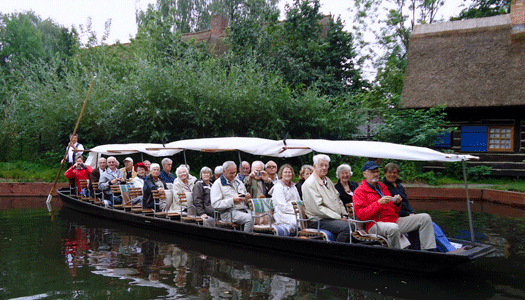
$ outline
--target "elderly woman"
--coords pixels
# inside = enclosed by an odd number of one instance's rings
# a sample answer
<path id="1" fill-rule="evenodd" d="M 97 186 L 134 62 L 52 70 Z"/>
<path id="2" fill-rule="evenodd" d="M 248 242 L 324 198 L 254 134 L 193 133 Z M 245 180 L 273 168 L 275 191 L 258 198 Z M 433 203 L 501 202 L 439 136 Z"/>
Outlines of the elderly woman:
<path id="1" fill-rule="evenodd" d="M 173 183 L 173 190 L 174 200 L 170 206 L 169 211 L 173 211 L 177 212 L 181 209 L 181 205 L 178 199 L 177 194 L 182 193 L 186 194 L 186 199 L 192 199 L 192 194 L 195 181 L 194 183 L 189 177 L 189 173 L 188 169 L 186 165 L 180 165 L 175 172 L 177 176 Z M 182 206 L 186 206 L 186 204 L 182 205 Z"/>
<path id="2" fill-rule="evenodd" d="M 156 163 L 151 164 L 150 175 L 146 177 L 144 181 L 143 194 L 143 208 L 148 209 L 153 209 L 154 207 L 153 191 L 156 190 L 165 192 L 167 189 L 166 183 L 160 178 L 160 174 L 161 170 L 160 165 Z M 164 211 L 166 207 L 166 201 L 161 202 L 159 207 L 159 211 Z"/>
<path id="3" fill-rule="evenodd" d="M 400 195 L 402 199 L 401 207 L 399 213 L 400 218 L 409 216 L 417 213 L 411 206 L 406 192 L 399 177 L 400 167 L 394 163 L 388 163 L 384 168 L 385 177 L 383 178 L 383 182 L 388 188 L 392 195 Z M 455 250 L 455 248 L 449 241 L 439 226 L 433 222 L 434 233 L 436 238 L 436 244 L 439 251 L 444 252 Z M 408 238 L 411 243 L 409 249 L 420 249 L 419 234 L 417 230 L 408 233 Z"/>
<path id="4" fill-rule="evenodd" d="M 279 179 L 270 192 L 274 207 L 274 218 L 276 224 L 296 225 L 296 218 L 292 202 L 300 200 L 298 190 L 292 180 L 295 176 L 295 175 L 292 165 L 286 164 L 279 169 L 278 176 Z"/>
<path id="5" fill-rule="evenodd" d="M 352 202 L 353 193 L 359 185 L 357 182 L 351 181 L 349 179 L 353 174 L 351 168 L 348 164 L 341 164 L 336 170 L 336 176 L 339 180 L 335 187 L 338 192 L 339 192 L 339 196 L 342 201 L 345 205 Z"/>
<path id="6" fill-rule="evenodd" d="M 212 226 L 213 222 L 214 209 L 211 203 L 210 193 L 212 185 L 211 179 L 213 173 L 211 169 L 207 167 L 203 167 L 200 172 L 200 179 L 195 184 L 193 188 L 193 203 L 196 208 L 196 214 L 201 217 L 204 221 L 204 225 L 208 225 Z"/>
<path id="7" fill-rule="evenodd" d="M 303 165 L 301 168 L 299 176 L 300 181 L 296 184 L 296 188 L 298 192 L 301 199 L 302 199 L 302 189 L 301 191 L 302 185 L 306 180 L 312 174 L 314 170 L 313 166 L 309 165 Z"/>

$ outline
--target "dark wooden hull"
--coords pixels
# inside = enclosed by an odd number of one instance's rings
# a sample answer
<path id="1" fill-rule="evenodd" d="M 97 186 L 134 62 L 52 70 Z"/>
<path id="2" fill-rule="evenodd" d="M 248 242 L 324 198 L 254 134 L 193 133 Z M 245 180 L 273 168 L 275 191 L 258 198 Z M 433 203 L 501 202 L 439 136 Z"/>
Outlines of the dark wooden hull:
<path id="1" fill-rule="evenodd" d="M 108 208 L 90 203 L 81 201 L 74 197 L 70 197 L 68 192 L 59 189 L 58 193 L 64 205 L 78 211 L 107 219 L 169 232 L 180 233 L 198 238 L 209 240 L 211 246 L 214 241 L 262 250 L 280 252 L 316 260 L 329 261 L 341 264 L 357 265 L 376 268 L 398 270 L 421 273 L 426 272 L 432 272 L 459 265 L 487 255 L 495 250 L 491 245 L 478 244 L 473 248 L 460 254 L 449 254 L 433 252 L 395 249 L 357 244 L 351 244 L 302 239 L 293 237 L 283 237 L 267 234 L 248 233 L 227 229 L 208 227 L 161 218 L 140 215 L 116 209 Z M 455 242 L 469 243 L 468 242 L 455 240 Z"/>

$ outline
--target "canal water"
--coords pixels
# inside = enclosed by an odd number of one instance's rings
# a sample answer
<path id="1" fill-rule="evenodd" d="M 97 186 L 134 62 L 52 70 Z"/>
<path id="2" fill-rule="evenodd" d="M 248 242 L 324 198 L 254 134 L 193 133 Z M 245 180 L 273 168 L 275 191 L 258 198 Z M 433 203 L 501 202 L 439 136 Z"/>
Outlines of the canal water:
<path id="1" fill-rule="evenodd" d="M 277 253 L 260 252 L 240 247 L 211 243 L 186 236 L 169 235 L 84 215 L 64 207 L 51 214 L 44 208 L 12 208 L 0 210 L 0 299 L 473 299 L 525 299 L 525 219 L 516 216 L 524 213 L 522 209 L 504 206 L 500 214 L 480 211 L 474 213 L 476 239 L 497 246 L 497 252 L 489 257 L 439 273 L 420 275 L 310 261 Z M 427 211 L 449 236 L 469 239 L 466 211 Z"/>

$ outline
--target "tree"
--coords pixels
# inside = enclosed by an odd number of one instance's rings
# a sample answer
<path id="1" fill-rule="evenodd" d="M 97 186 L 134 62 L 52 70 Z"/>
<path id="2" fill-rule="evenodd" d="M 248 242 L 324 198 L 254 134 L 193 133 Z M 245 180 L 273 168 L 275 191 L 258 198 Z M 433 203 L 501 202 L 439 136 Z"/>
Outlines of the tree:
<path id="1" fill-rule="evenodd" d="M 331 17 L 326 18 L 319 12 L 320 4 L 318 0 L 296 0 L 291 6 L 286 6 L 286 19 L 278 24 L 275 15 L 270 12 L 258 15 L 265 16 L 265 23 L 254 17 L 248 18 L 238 17 L 232 25 L 229 37 L 232 45 L 232 49 L 238 58 L 253 57 L 262 66 L 270 70 L 279 72 L 295 91 L 304 91 L 310 87 L 317 87 L 322 94 L 334 96 L 357 90 L 364 84 L 359 71 L 355 64 L 355 56 L 352 35 L 344 30 L 344 25 L 339 17 L 335 20 Z"/>
<path id="2" fill-rule="evenodd" d="M 512 0 L 474 0 L 472 4 L 461 11 L 457 17 L 452 17 L 451 21 L 477 18 L 488 17 L 497 15 L 510 13 L 511 3 Z"/>

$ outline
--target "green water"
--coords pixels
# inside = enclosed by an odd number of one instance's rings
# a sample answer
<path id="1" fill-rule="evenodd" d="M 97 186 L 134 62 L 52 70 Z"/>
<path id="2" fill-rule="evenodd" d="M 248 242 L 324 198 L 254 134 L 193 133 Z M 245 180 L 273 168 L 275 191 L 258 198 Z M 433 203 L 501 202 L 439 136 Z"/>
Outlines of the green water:
<path id="1" fill-rule="evenodd" d="M 185 237 L 169 236 L 137 228 L 124 227 L 117 223 L 93 218 L 65 209 L 52 218 L 46 209 L 0 211 L 0 299 L 270 299 L 525 299 L 525 257 L 524 250 L 525 220 L 517 218 L 511 218 L 485 213 L 474 213 L 476 232 L 481 241 L 495 244 L 499 250 L 496 255 L 457 268 L 452 271 L 422 276 L 322 263 L 311 263 L 276 254 L 261 254 L 251 251 L 189 239 Z M 448 235 L 465 237 L 468 227 L 465 212 L 429 212 Z"/>

